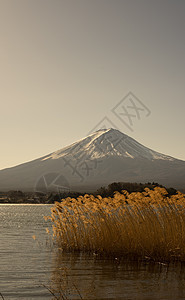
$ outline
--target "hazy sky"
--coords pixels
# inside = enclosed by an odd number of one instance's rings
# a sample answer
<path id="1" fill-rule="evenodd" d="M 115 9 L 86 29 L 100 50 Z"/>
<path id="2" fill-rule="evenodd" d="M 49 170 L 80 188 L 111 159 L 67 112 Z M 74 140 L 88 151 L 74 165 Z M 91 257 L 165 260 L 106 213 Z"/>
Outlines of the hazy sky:
<path id="1" fill-rule="evenodd" d="M 1 143 L 0 152 L 1 157 L 0 164 L 1 169 L 34 159 L 59 149 L 87 135 L 105 116 L 123 132 L 131 136 L 141 143 L 157 151 L 185 160 L 185 4 L 183 0 L 65 0 L 0 0 L 0 91 L 1 107 L 0 130 Z M 141 101 L 140 120 L 135 112 L 133 119 L 132 130 L 114 114 L 112 110 L 130 90 Z M 119 109 L 128 108 L 124 100 Z M 146 118 L 145 109 L 149 109 L 151 113 Z"/>

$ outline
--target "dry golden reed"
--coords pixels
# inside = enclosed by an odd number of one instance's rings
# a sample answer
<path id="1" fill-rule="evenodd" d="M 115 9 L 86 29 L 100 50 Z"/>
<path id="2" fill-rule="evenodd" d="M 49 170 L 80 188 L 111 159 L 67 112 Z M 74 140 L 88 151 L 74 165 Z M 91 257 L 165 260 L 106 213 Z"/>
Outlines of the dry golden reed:
<path id="1" fill-rule="evenodd" d="M 57 242 L 59 248 L 65 251 L 80 251 L 91 252 L 104 255 L 110 255 L 116 257 L 138 259 L 151 259 L 155 261 L 185 261 L 185 195 L 179 192 L 175 195 L 168 197 L 167 191 L 163 188 L 156 187 L 153 191 L 145 187 L 145 192 L 139 192 L 130 194 L 126 191 L 119 192 L 115 192 L 113 197 L 103 198 L 100 196 L 87 195 L 78 197 L 77 199 L 71 198 L 62 199 L 60 203 L 57 201 L 52 209 L 52 214 L 49 218 L 53 223 L 53 235 Z"/>

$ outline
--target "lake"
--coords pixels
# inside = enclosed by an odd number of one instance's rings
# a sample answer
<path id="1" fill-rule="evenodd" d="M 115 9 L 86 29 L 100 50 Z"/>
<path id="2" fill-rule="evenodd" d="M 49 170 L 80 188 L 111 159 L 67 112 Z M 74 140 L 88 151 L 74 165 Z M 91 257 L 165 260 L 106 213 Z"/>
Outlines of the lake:
<path id="1" fill-rule="evenodd" d="M 51 205 L 20 205 L 0 204 L 0 291 L 6 300 L 25 299 L 23 300 L 38 299 L 54 299 L 49 289 L 62 300 L 62 295 L 65 295 L 66 299 L 80 299 L 80 295 L 85 299 L 119 299 L 132 300 L 136 299 L 140 300 L 171 299 L 176 300 L 181 299 L 185 299 L 185 267 L 182 265 L 173 265 L 169 266 L 160 264 L 118 262 L 119 260 L 100 259 L 96 255 L 92 256 L 66 253 L 67 254 L 58 253 L 51 244 L 45 228 L 50 228 L 51 224 L 42 217 L 50 214 Z"/>

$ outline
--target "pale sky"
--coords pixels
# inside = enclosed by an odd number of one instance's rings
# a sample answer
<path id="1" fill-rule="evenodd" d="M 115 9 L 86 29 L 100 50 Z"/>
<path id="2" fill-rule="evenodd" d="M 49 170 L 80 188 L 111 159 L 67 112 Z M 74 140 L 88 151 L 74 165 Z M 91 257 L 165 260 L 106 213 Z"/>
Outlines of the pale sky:
<path id="1" fill-rule="evenodd" d="M 140 143 L 152 149 L 177 158 L 185 160 L 185 34 L 185 0 L 45 0 L 0 0 L 0 78 L 1 86 L 0 91 L 1 107 L 0 130 L 1 141 L 0 154 L 0 169 L 16 165 L 48 154 L 84 137 L 106 116 L 121 131 L 136 139 Z M 132 131 L 114 114 L 112 110 L 130 90 L 151 112 L 147 118 L 144 113 L 140 116 L 140 120 L 135 117 Z"/>

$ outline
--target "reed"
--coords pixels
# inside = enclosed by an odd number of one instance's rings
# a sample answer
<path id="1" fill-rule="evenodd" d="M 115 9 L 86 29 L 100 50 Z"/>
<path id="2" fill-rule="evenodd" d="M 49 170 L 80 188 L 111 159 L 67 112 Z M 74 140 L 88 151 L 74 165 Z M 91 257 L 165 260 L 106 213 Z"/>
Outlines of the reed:
<path id="1" fill-rule="evenodd" d="M 5 299 L 2 294 L 1 292 L 0 295 L 3 300 L 5 300 Z"/>
<path id="2" fill-rule="evenodd" d="M 113 197 L 103 198 L 100 196 L 87 195 L 76 198 L 67 198 L 55 203 L 50 217 L 48 217 L 53 223 L 53 236 L 57 243 L 58 248 L 64 251 L 79 251 L 90 252 L 107 256 L 113 256 L 118 258 L 141 259 L 149 259 L 155 261 L 165 262 L 178 261 L 185 261 L 185 195 L 179 192 L 175 195 L 168 197 L 167 191 L 163 188 L 156 187 L 153 191 L 147 188 L 141 193 L 128 193 L 127 191 L 115 192 Z"/>

